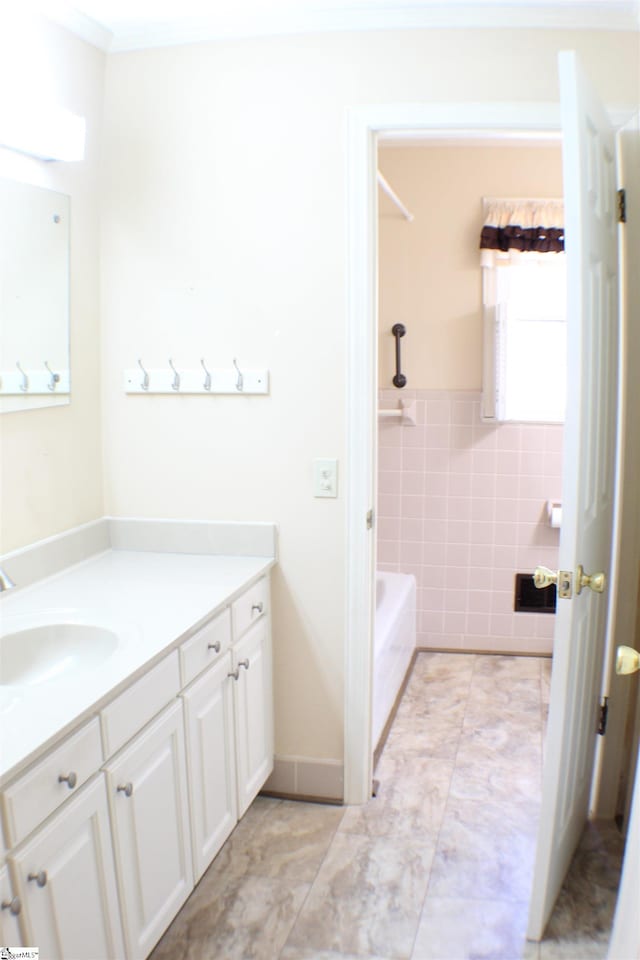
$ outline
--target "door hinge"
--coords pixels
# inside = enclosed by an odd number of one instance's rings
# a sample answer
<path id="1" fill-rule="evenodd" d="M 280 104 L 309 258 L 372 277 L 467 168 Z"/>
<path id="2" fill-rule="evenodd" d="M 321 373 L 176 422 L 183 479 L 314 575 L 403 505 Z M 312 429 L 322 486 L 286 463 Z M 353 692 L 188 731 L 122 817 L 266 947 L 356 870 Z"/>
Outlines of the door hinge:
<path id="1" fill-rule="evenodd" d="M 608 697 L 603 697 L 600 706 L 598 733 L 600 736 L 604 736 L 606 732 L 608 712 Z"/>
<path id="2" fill-rule="evenodd" d="M 374 527 L 375 520 L 375 516 L 374 511 L 375 510 L 371 509 L 367 511 L 366 518 L 366 526 L 369 531 Z"/>
<path id="3" fill-rule="evenodd" d="M 621 189 L 617 191 L 617 206 L 618 222 L 623 223 L 627 223 L 626 200 L 626 189 Z"/>

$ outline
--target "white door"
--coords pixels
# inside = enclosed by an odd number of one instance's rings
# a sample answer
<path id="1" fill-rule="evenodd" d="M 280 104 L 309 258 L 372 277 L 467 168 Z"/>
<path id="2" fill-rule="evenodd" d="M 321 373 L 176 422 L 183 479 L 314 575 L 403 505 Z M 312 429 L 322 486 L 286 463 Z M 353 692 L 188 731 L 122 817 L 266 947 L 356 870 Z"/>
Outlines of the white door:
<path id="1" fill-rule="evenodd" d="M 94 782 L 81 789 L 73 798 L 69 799 L 58 813 L 10 858 L 20 882 L 26 943 L 40 947 L 41 955 L 53 960 L 90 958 L 94 960 L 121 960 L 124 954 L 104 780 L 101 774 Z"/>
<path id="2" fill-rule="evenodd" d="M 228 676 L 231 670 L 231 655 L 226 654 L 194 683 L 183 695 L 185 708 L 187 755 L 194 863 L 194 880 L 198 881 L 236 825 L 237 817 L 235 746 L 232 679 Z"/>
<path id="3" fill-rule="evenodd" d="M 614 480 L 617 385 L 617 237 L 615 141 L 606 114 L 591 90 L 573 52 L 559 54 L 562 123 L 566 243 L 568 278 L 568 393 L 563 470 L 563 513 L 558 566 L 572 575 L 572 598 L 557 601 L 552 680 L 539 835 L 528 931 L 529 939 L 541 939 L 587 817 L 597 734 L 609 584 L 601 594 L 586 587 L 579 593 L 579 564 L 588 575 L 602 572 L 608 577 L 610 569 Z"/>
<path id="4" fill-rule="evenodd" d="M 117 873 L 120 886 L 123 924 L 128 957 L 132 960 L 146 957 L 189 895 L 193 886 L 187 794 L 182 704 L 179 700 L 169 707 L 106 767 L 109 789 Z"/>

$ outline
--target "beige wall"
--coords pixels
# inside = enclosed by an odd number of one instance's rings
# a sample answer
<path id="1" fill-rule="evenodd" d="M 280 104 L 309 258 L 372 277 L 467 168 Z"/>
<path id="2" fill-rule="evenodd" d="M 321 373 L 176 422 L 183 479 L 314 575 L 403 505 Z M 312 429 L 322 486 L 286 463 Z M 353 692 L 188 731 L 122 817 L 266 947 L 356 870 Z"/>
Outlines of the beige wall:
<path id="1" fill-rule="evenodd" d="M 274 520 L 280 527 L 281 555 L 274 581 L 276 748 L 279 755 L 342 758 L 345 567 L 345 417 L 346 357 L 345 110 L 350 105 L 382 102 L 452 100 L 557 100 L 556 55 L 559 49 L 576 46 L 603 97 L 616 104 L 635 98 L 635 39 L 614 33 L 412 32 L 329 35 L 194 46 L 111 56 L 108 63 L 105 114 L 105 166 L 102 244 L 102 297 L 104 340 L 106 490 L 108 511 L 122 515 Z M 152 367 L 173 357 L 178 365 L 194 366 L 203 355 L 213 365 L 231 363 L 269 367 L 273 388 L 268 398 L 126 397 L 122 390 L 122 371 L 140 356 Z M 312 499 L 312 458 L 333 456 L 341 459 L 340 494 L 337 500 Z"/>
<path id="2" fill-rule="evenodd" d="M 11 77 L 2 76 L 4 91 L 38 77 L 47 92 L 55 91 L 61 106 L 87 118 L 86 159 L 80 163 L 54 163 L 38 161 L 0 150 L 0 176 L 31 183 L 65 193 L 71 196 L 70 323 L 72 394 L 69 406 L 3 414 L 0 418 L 0 552 L 9 551 L 103 515 L 100 407 L 100 348 L 98 306 L 98 178 L 105 55 L 59 27 L 42 22 L 28 32 L 28 44 L 17 49 L 15 38 L 2 23 L 3 68 L 6 74 L 7 50 L 17 54 Z"/>
<path id="3" fill-rule="evenodd" d="M 405 323 L 407 332 L 401 343 L 403 372 L 408 378 L 407 386 L 418 389 L 477 390 L 481 388 L 482 352 L 481 276 L 478 245 L 483 222 L 481 197 L 511 197 L 550 198 L 562 197 L 562 158 L 560 146 L 433 146 L 380 148 L 378 167 L 415 218 L 408 222 L 381 190 L 379 208 L 379 385 L 390 388 L 395 370 L 395 340 L 390 331 L 395 322 Z"/>

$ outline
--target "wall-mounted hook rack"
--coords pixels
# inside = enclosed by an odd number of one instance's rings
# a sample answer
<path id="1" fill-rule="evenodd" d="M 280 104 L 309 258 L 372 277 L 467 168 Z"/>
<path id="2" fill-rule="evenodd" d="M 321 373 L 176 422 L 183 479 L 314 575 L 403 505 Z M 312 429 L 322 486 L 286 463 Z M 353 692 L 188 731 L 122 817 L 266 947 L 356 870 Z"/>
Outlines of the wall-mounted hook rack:
<path id="1" fill-rule="evenodd" d="M 50 368 L 48 361 L 43 361 L 42 366 L 34 369 L 17 360 L 15 364 L 15 370 L 4 371 L 0 370 L 0 396 L 27 396 L 69 394 L 70 390 L 70 377 L 69 370 L 60 369 L 55 371 Z"/>
<path id="2" fill-rule="evenodd" d="M 191 369 L 186 368 L 178 370 L 171 358 L 166 368 L 146 368 L 142 362 L 142 358 L 137 359 L 138 368 L 124 370 L 124 391 L 129 394 L 216 395 L 224 394 L 237 395 L 267 395 L 269 391 L 269 371 L 265 369 L 240 369 L 235 358 L 232 367 L 222 368 L 207 368 L 203 357 L 199 361 L 199 366 Z"/>

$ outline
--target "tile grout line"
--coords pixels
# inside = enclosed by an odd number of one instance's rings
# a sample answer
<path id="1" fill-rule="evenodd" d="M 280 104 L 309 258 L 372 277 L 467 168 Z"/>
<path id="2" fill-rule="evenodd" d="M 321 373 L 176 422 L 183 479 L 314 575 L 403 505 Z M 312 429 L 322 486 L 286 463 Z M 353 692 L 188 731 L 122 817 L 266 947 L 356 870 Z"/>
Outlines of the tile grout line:
<path id="1" fill-rule="evenodd" d="M 413 960 L 417 939 L 421 924 L 423 914 L 429 895 L 429 890 L 433 868 L 442 829 L 451 794 L 451 785 L 457 764 L 457 759 L 464 729 L 464 723 L 467 712 L 470 691 L 478 659 L 476 654 L 466 654 L 473 657 L 473 664 L 469 679 L 465 702 L 465 707 L 459 732 L 448 789 L 447 794 L 442 810 L 439 827 L 434 840 L 434 851 L 425 889 L 425 894 L 422 901 L 414 935 L 412 948 L 409 960 Z"/>
<path id="2" fill-rule="evenodd" d="M 305 907 L 319 876 L 322 869 L 332 848 L 348 805 L 343 805 L 342 814 L 337 823 L 326 850 L 319 863 L 312 881 L 308 883 L 308 889 L 288 931 L 282 946 L 278 954 L 279 959 L 287 947 L 289 939 L 301 914 Z"/>

